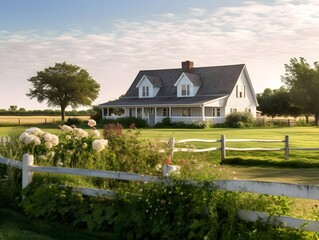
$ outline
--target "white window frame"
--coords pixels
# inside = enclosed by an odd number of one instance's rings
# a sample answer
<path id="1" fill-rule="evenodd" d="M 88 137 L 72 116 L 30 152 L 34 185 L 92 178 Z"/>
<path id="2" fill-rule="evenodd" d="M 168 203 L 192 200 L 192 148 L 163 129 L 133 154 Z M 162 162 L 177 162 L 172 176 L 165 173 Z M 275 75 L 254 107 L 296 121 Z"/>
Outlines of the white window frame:
<path id="1" fill-rule="evenodd" d="M 190 85 L 188 84 L 182 84 L 181 87 L 181 96 L 190 96 Z"/>
<path id="2" fill-rule="evenodd" d="M 149 86 L 143 86 L 142 89 L 142 97 L 149 97 Z"/>

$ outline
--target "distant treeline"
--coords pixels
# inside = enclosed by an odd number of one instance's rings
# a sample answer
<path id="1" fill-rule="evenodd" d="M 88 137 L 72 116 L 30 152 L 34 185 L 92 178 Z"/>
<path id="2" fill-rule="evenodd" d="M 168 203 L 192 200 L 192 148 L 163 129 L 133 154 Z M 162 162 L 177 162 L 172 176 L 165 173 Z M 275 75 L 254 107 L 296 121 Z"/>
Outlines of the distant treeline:
<path id="1" fill-rule="evenodd" d="M 59 110 L 52 110 L 48 109 L 44 110 L 20 110 L 22 109 L 16 110 L 10 110 L 0 109 L 0 115 L 5 116 L 11 116 L 15 115 L 20 116 L 57 116 L 61 115 L 61 111 Z M 90 116 L 95 114 L 95 111 L 92 109 L 88 109 L 90 110 L 83 110 L 79 111 L 75 110 L 70 111 L 66 111 L 66 115 L 69 116 Z"/>

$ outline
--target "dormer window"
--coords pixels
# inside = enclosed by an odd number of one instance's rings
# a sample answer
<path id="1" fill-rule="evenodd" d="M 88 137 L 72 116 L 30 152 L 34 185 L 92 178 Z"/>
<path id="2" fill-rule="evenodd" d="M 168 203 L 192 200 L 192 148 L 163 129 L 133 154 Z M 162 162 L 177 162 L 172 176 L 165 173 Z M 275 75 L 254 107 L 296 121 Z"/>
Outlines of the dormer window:
<path id="1" fill-rule="evenodd" d="M 149 97 L 149 86 L 143 86 L 142 89 L 142 96 L 145 97 Z"/>
<path id="2" fill-rule="evenodd" d="M 200 88 L 201 84 L 201 80 L 199 75 L 187 72 L 183 72 L 179 78 L 175 83 L 174 86 L 178 87 L 177 88 L 177 97 L 192 97 L 196 95 L 199 88 Z"/>
<path id="3" fill-rule="evenodd" d="M 181 87 L 181 95 L 184 96 L 189 96 L 190 94 L 190 85 L 188 84 L 182 84 Z"/>
<path id="4" fill-rule="evenodd" d="M 139 98 L 151 98 L 156 96 L 162 86 L 161 80 L 159 77 L 155 76 L 149 76 L 143 75 L 143 76 L 135 87 L 138 88 L 138 94 Z"/>

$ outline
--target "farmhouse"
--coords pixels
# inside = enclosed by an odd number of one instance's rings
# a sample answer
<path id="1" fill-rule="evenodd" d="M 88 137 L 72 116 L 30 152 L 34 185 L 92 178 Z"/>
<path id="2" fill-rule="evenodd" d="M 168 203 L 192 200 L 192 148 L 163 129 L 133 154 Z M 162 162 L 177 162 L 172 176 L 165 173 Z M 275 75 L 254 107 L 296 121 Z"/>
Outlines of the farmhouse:
<path id="1" fill-rule="evenodd" d="M 235 112 L 250 112 L 254 118 L 256 115 L 257 100 L 246 66 L 243 64 L 222 66 L 200 67 L 194 67 L 194 63 L 190 61 L 186 61 L 181 64 L 181 68 L 175 69 L 147 70 L 140 71 L 124 96 L 117 100 L 107 102 L 99 105 L 102 110 L 102 114 L 103 118 L 111 119 L 121 117 L 133 117 L 142 118 L 146 120 L 150 126 L 162 121 L 165 118 L 170 118 L 172 122 L 183 122 L 188 123 L 196 121 L 208 121 L 214 123 L 221 123 L 225 121 L 225 117 L 230 113 Z"/>

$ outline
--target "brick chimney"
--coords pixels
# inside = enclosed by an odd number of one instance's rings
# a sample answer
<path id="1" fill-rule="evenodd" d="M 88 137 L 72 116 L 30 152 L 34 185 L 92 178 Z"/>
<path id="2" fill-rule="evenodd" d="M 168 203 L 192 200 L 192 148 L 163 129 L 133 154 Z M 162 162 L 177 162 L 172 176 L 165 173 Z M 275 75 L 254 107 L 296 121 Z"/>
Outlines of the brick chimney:
<path id="1" fill-rule="evenodd" d="M 192 61 L 187 60 L 187 61 L 182 62 L 182 69 L 184 72 L 188 72 L 189 71 L 193 68 L 194 64 Z"/>

